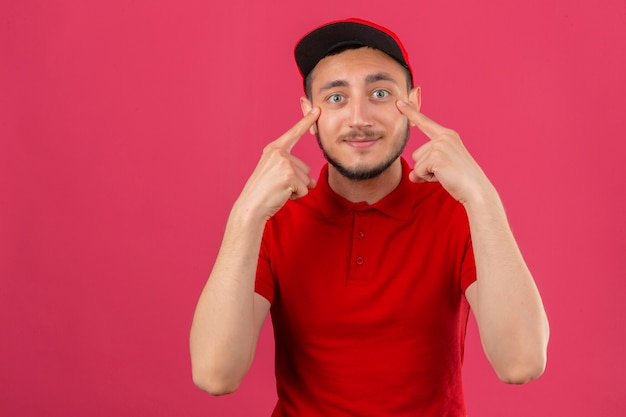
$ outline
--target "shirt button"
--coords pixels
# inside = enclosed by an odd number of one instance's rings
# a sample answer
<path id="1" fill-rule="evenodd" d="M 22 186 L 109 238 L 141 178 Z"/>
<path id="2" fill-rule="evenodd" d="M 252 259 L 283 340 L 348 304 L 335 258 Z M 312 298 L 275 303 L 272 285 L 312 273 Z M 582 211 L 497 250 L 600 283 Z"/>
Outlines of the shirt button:
<path id="1" fill-rule="evenodd" d="M 363 239 L 365 235 L 366 234 L 362 231 L 359 231 L 357 234 L 357 238 L 359 239 Z"/>
<path id="2" fill-rule="evenodd" d="M 360 256 L 359 255 L 356 259 L 356 264 L 359 265 L 363 265 L 364 261 L 364 258 Z"/>

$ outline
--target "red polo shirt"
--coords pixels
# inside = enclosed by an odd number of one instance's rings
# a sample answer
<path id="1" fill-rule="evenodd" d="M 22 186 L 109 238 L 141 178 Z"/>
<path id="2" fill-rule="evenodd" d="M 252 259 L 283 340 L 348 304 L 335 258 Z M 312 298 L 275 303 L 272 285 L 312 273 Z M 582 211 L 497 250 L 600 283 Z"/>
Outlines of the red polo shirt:
<path id="1" fill-rule="evenodd" d="M 462 293 L 475 279 L 475 265 L 465 209 L 437 183 L 414 184 L 408 180 L 409 167 L 403 159 L 403 179 L 396 189 L 376 204 L 352 203 L 333 192 L 327 183 L 328 166 L 323 167 L 317 187 L 304 198 L 288 202 L 266 225 L 257 272 L 256 291 L 270 301 L 276 348 L 276 374 L 278 402 L 272 416 L 455 416 L 465 416 L 461 374 L 465 330 L 469 308 Z"/>

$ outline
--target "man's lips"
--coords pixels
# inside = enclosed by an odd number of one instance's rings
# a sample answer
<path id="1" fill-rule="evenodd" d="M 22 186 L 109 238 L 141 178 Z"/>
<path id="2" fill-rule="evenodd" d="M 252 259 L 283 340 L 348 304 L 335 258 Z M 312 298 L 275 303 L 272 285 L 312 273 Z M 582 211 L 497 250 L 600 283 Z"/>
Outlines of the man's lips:
<path id="1" fill-rule="evenodd" d="M 384 137 L 384 133 L 381 129 L 380 131 L 372 129 L 355 129 L 345 133 L 344 135 L 340 135 L 338 139 L 354 149 L 366 149 L 372 147 L 380 140 Z"/>
<path id="2" fill-rule="evenodd" d="M 378 137 L 354 137 L 344 140 L 348 145 L 352 147 L 361 149 L 368 148 L 374 145 L 379 139 Z"/>

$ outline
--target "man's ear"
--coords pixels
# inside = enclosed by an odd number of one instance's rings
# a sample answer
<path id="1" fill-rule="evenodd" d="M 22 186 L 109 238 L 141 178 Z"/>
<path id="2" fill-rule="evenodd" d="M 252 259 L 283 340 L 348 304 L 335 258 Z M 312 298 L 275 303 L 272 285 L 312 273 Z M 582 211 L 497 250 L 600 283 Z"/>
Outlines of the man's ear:
<path id="1" fill-rule="evenodd" d="M 419 112 L 421 108 L 421 88 L 418 86 L 412 89 L 409 94 L 409 102 L 416 107 Z"/>
<path id="2" fill-rule="evenodd" d="M 312 104 L 309 99 L 305 97 L 301 97 L 300 99 L 300 103 L 303 115 L 307 115 L 312 109 L 313 108 Z M 309 130 L 312 136 L 317 134 L 317 125 L 313 124 Z"/>

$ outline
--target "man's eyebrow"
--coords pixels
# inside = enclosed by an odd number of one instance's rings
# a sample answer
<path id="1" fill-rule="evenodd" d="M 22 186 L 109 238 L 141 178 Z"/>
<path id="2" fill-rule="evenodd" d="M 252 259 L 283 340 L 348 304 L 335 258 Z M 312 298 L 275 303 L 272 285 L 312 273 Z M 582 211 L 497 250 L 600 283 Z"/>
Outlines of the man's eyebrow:
<path id="1" fill-rule="evenodd" d="M 350 84 L 345 80 L 338 79 L 340 80 L 334 80 L 330 81 L 322 86 L 319 90 L 319 93 L 322 93 L 323 91 L 338 87 L 346 87 Z"/>
<path id="2" fill-rule="evenodd" d="M 393 83 L 397 85 L 398 84 L 394 78 L 388 73 L 384 72 L 379 72 L 368 75 L 365 80 L 365 84 L 371 84 L 380 81 L 388 81 Z M 340 87 L 345 87 L 349 86 L 348 81 L 340 79 L 332 80 L 320 87 L 319 92 L 320 93 L 333 88 Z"/>
<path id="3" fill-rule="evenodd" d="M 395 84 L 398 84 L 394 78 L 389 74 L 384 72 L 380 72 L 372 74 L 371 74 L 366 77 L 366 84 L 371 84 L 380 81 L 389 81 Z"/>

